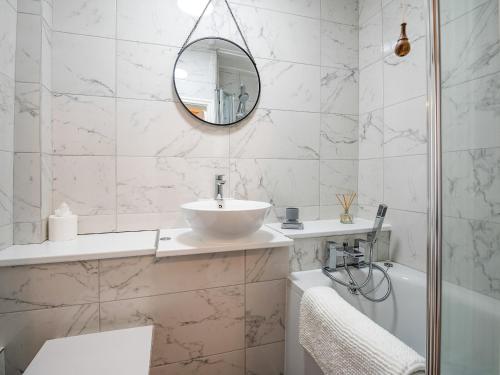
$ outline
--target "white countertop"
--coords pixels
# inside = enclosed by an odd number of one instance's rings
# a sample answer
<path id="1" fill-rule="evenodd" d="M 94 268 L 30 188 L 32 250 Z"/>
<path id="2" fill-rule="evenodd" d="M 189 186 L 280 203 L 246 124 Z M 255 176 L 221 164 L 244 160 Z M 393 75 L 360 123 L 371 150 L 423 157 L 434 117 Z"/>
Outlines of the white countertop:
<path id="1" fill-rule="evenodd" d="M 96 374 L 121 375 L 145 375 L 149 374 L 153 326 L 142 327 L 110 331 L 55 339 L 46 341 L 24 373 L 26 375 L 92 375 Z"/>
<path id="2" fill-rule="evenodd" d="M 0 266 L 27 265 L 73 261 L 91 260 L 155 254 L 156 250 L 156 244 L 158 231 L 143 231 L 139 232 L 127 232 L 83 235 L 79 235 L 77 239 L 72 241 L 55 242 L 47 241 L 41 244 L 19 245 L 15 245 L 0 251 Z"/>
<path id="3" fill-rule="evenodd" d="M 293 240 L 263 225 L 261 229 L 250 236 L 225 242 L 221 241 L 210 241 L 194 235 L 190 228 L 171 229 L 161 230 L 159 235 L 158 248 L 156 255 L 158 257 L 162 257 L 197 254 L 221 252 L 267 248 L 285 247 L 293 245 Z"/>
<path id="4" fill-rule="evenodd" d="M 328 220 L 306 221 L 303 222 L 304 226 L 304 230 L 288 229 L 281 229 L 281 223 L 276 223 L 268 224 L 267 226 L 290 238 L 295 239 L 306 238 L 321 237 L 337 235 L 341 235 L 365 233 L 371 230 L 373 226 L 373 220 L 369 220 L 360 218 L 355 218 L 353 224 L 342 224 L 338 219 L 334 220 Z M 392 229 L 392 225 L 385 223 L 382 229 L 384 232 Z"/>

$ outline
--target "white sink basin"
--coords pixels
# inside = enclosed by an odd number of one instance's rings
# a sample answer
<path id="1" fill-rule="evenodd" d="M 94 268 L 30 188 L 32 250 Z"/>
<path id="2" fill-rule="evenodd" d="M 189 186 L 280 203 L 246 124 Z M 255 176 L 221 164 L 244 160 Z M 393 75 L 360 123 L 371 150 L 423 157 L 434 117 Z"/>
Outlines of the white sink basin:
<path id="1" fill-rule="evenodd" d="M 262 227 L 264 219 L 271 205 L 265 202 L 228 199 L 224 201 L 221 209 L 216 200 L 203 200 L 187 203 L 181 206 L 184 216 L 194 232 L 205 238 L 214 239 L 231 239 L 243 237 L 250 235 L 258 230 Z"/>

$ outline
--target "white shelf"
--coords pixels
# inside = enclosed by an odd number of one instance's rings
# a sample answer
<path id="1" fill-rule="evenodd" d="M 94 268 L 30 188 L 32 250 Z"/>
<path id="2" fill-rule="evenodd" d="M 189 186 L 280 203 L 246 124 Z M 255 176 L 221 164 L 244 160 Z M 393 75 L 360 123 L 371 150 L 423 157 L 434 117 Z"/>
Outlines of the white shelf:
<path id="1" fill-rule="evenodd" d="M 46 241 L 40 244 L 20 245 L 15 245 L 0 251 L 0 266 L 32 265 L 37 264 L 103 259 L 156 254 L 156 247 L 157 235 L 158 231 L 144 231 L 140 232 L 129 232 L 83 235 L 79 235 L 77 239 L 72 241 L 56 242 Z"/>
<path id="2" fill-rule="evenodd" d="M 276 223 L 268 224 L 267 226 L 280 233 L 290 238 L 295 239 L 321 237 L 339 235 L 357 234 L 369 232 L 373 227 L 373 220 L 369 220 L 356 217 L 353 224 L 343 224 L 338 220 L 328 220 L 304 221 L 304 230 L 288 229 L 281 229 L 281 223 Z M 392 229 L 392 225 L 385 223 L 382 229 L 384 231 L 388 231 Z"/>
<path id="3" fill-rule="evenodd" d="M 212 241 L 201 238 L 195 235 L 190 228 L 171 229 L 161 230 L 159 235 L 158 248 L 156 255 L 158 257 L 164 257 L 186 255 L 209 253 L 224 252 L 265 248 L 287 247 L 293 245 L 293 240 L 265 226 L 251 236 L 228 241 Z"/>

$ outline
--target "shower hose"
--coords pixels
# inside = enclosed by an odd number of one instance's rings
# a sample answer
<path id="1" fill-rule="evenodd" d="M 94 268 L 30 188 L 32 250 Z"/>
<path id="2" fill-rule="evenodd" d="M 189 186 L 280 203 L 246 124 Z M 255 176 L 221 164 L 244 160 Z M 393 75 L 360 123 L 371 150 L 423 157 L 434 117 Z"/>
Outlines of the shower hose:
<path id="1" fill-rule="evenodd" d="M 323 268 L 323 273 L 331 279 L 336 282 L 346 287 L 350 290 L 354 292 L 359 291 L 362 296 L 372 302 L 381 302 L 387 299 L 391 293 L 392 289 L 392 283 L 387 271 L 377 264 L 373 264 L 373 248 L 374 244 L 373 240 L 370 244 L 369 256 L 369 260 L 368 264 L 369 270 L 368 274 L 365 280 L 360 284 L 356 281 L 352 274 L 346 261 L 345 254 L 344 257 L 344 267 L 350 280 L 350 283 L 348 283 L 335 277 L 325 268 Z M 363 291 L 363 289 L 368 283 L 372 279 L 373 273 L 373 267 L 379 270 L 383 273 L 384 277 L 379 284 L 372 289 L 368 291 Z M 385 295 L 379 298 L 370 297 L 368 294 L 376 290 L 380 285 L 384 278 L 387 280 L 388 286 Z"/>

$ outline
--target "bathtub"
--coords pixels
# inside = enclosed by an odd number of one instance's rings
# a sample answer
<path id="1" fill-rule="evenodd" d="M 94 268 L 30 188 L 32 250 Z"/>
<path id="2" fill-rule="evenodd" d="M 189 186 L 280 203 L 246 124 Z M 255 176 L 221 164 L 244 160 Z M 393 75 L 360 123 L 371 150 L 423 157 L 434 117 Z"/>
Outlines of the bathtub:
<path id="1" fill-rule="evenodd" d="M 393 266 L 388 271 L 393 284 L 393 291 L 386 301 L 379 303 L 370 302 L 359 295 L 353 295 L 344 287 L 332 281 L 324 275 L 320 269 L 316 270 L 297 272 L 292 273 L 289 278 L 287 296 L 286 346 L 285 375 L 319 375 L 323 374 L 312 358 L 303 349 L 298 342 L 299 305 L 302 294 L 307 289 L 314 286 L 331 286 L 346 300 L 357 309 L 369 317 L 378 324 L 392 333 L 419 353 L 425 356 L 426 308 L 426 281 L 425 274 L 392 262 Z M 356 279 L 361 280 L 366 275 L 367 269 L 354 271 Z M 377 290 L 376 296 L 382 296 L 385 292 L 386 285 L 384 281 Z M 374 284 L 381 282 L 381 272 L 374 270 Z"/>
<path id="2" fill-rule="evenodd" d="M 426 274 L 392 262 L 393 266 L 388 271 L 393 284 L 393 293 L 386 301 L 379 303 L 372 303 L 360 296 L 350 294 L 345 287 L 335 283 L 321 273 L 321 269 L 293 273 L 289 276 L 287 295 L 286 348 L 285 369 L 286 375 L 322 375 L 321 371 L 314 361 L 302 348 L 298 342 L 299 305 L 302 294 L 307 289 L 314 286 L 331 286 L 349 303 L 396 336 L 423 356 L 425 356 L 426 314 Z M 500 375 L 500 300 L 495 299 L 447 282 L 443 282 L 442 359 L 442 375 Z M 356 270 L 356 278 L 360 280 L 366 275 L 367 269 Z M 382 279 L 380 271 L 375 271 L 374 284 Z M 385 284 L 382 284 L 376 295 L 382 296 L 385 291 Z"/>

